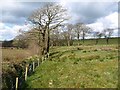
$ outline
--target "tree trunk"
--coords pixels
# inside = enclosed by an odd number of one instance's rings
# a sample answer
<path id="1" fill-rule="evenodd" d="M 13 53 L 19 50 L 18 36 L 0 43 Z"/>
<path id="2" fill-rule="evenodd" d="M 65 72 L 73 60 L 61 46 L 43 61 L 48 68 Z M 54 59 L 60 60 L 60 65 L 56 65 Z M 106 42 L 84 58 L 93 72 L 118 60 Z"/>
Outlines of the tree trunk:
<path id="1" fill-rule="evenodd" d="M 84 30 L 83 33 L 83 42 L 84 44 L 85 35 Z"/>
<path id="2" fill-rule="evenodd" d="M 45 34 L 41 34 L 43 35 L 42 38 L 42 55 L 45 55 Z"/>
<path id="3" fill-rule="evenodd" d="M 70 42 L 70 46 L 73 46 L 73 40 L 71 36 Z"/>
<path id="4" fill-rule="evenodd" d="M 106 39 L 107 43 L 108 45 L 109 43 L 109 38 Z"/>
<path id="5" fill-rule="evenodd" d="M 78 47 L 79 45 L 79 33 L 77 36 L 78 42 Z"/>
<path id="6" fill-rule="evenodd" d="M 66 41 L 68 42 L 67 45 L 68 46 L 70 46 L 70 40 Z"/>
<path id="7" fill-rule="evenodd" d="M 47 44 L 46 48 L 46 52 L 49 53 L 49 49 L 50 41 L 50 32 L 51 31 L 47 30 L 47 41 L 46 46 Z"/>
<path id="8" fill-rule="evenodd" d="M 42 54 L 41 51 L 40 43 L 40 38 L 41 34 L 39 30 L 38 38 L 39 38 L 38 42 L 39 48 L 39 49 L 38 53 L 39 51 L 38 55 L 41 55 Z M 39 28 L 40 30 L 40 27 Z"/>
<path id="9" fill-rule="evenodd" d="M 96 37 L 96 46 L 98 43 L 98 39 Z"/>

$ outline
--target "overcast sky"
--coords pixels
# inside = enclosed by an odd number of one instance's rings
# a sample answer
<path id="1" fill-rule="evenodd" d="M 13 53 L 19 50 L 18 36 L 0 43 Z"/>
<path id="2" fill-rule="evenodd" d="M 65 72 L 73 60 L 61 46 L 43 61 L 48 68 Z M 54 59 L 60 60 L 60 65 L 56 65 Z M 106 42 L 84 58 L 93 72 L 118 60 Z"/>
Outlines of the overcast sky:
<path id="1" fill-rule="evenodd" d="M 58 4 L 59 2 L 64 7 L 68 9 L 68 12 L 70 16 L 72 16 L 71 20 L 68 22 L 74 24 L 78 22 L 82 22 L 87 24 L 89 26 L 95 31 L 101 31 L 105 28 L 116 28 L 118 27 L 118 3 L 116 2 L 92 2 L 88 1 L 84 2 L 71 2 L 67 0 L 59 0 Z M 16 2 L 12 0 L 12 2 L 4 0 L 1 4 L 0 2 L 0 12 L 1 10 L 0 19 L 0 40 L 9 40 L 13 39 L 16 35 L 18 35 L 20 29 L 23 30 L 27 30 L 30 25 L 25 23 L 27 22 L 27 19 L 32 12 L 33 11 L 38 8 L 45 4 L 45 2 Z M 113 36 L 117 36 L 118 30 L 116 29 L 114 32 Z"/>

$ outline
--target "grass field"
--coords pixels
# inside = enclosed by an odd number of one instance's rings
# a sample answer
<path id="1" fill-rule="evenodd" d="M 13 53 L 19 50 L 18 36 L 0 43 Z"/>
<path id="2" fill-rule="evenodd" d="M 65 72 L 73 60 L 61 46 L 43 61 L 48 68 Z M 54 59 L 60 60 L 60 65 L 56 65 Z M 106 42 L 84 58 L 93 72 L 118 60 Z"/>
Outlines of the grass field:
<path id="1" fill-rule="evenodd" d="M 85 45 L 95 45 L 96 44 L 96 40 L 94 39 L 86 39 L 83 44 L 83 40 L 79 40 L 81 41 L 79 43 Z M 109 45 L 112 44 L 118 44 L 118 39 L 120 38 L 110 38 L 109 41 Z M 105 38 L 100 38 L 102 39 L 98 39 L 98 45 L 106 45 L 107 43 Z M 76 39 L 74 42 L 74 45 L 78 45 L 78 42 Z"/>
<path id="2" fill-rule="evenodd" d="M 50 58 L 43 63 L 42 63 L 40 67 L 36 68 L 34 74 L 28 78 L 27 83 L 26 81 L 27 88 L 85 88 L 83 87 L 92 88 L 99 88 L 103 87 L 108 88 L 112 88 L 117 87 L 118 71 L 117 73 L 118 67 L 118 39 L 116 38 L 111 38 L 108 45 L 106 44 L 105 39 L 100 39 L 97 46 L 96 44 L 95 46 L 95 40 L 85 40 L 84 44 L 80 41 L 81 45 L 82 43 L 83 45 L 77 46 L 78 41 L 74 41 L 74 46 L 59 46 L 51 47 L 50 50 Z M 23 49 L 7 48 L 6 49 L 2 49 L 2 73 L 4 76 L 3 80 L 7 77 L 9 77 L 13 72 L 13 77 L 17 73 L 13 65 L 14 64 L 18 65 L 16 66 L 20 66 L 23 64 L 19 64 L 23 61 L 28 59 L 25 58 L 28 58 L 34 55 L 35 53 L 32 51 L 27 49 Z M 15 80 L 15 77 L 12 79 Z M 10 84 L 9 81 L 8 84 Z"/>
<path id="3" fill-rule="evenodd" d="M 20 62 L 26 58 L 27 58 L 32 55 L 32 52 L 31 54 L 29 50 L 21 49 L 13 49 L 7 48 L 9 49 L 2 49 L 2 62 L 13 62 L 11 63 L 17 62 L 15 63 Z"/>
<path id="4" fill-rule="evenodd" d="M 12 49 L 8 48 L 6 49 L 2 49 L 2 61 L 5 62 L 21 62 L 21 60 L 23 60 L 28 57 L 33 55 L 36 53 L 33 53 L 32 49 L 31 51 L 27 49 L 14 49 L 16 48 Z M 96 40 L 92 39 L 88 39 L 87 41 L 87 38 L 83 44 L 82 40 L 81 39 L 79 43 L 85 45 L 89 45 L 87 46 L 91 45 L 95 45 Z M 114 45 L 118 44 L 118 38 L 110 38 L 109 43 L 109 45 Z M 107 45 L 106 42 L 106 40 L 104 39 L 100 39 L 98 43 L 98 45 Z M 73 40 L 73 45 L 78 45 L 78 41 L 76 39 L 74 42 Z"/>
<path id="5" fill-rule="evenodd" d="M 68 46 L 55 47 L 51 48 L 50 58 L 42 63 L 41 66 L 36 68 L 34 74 L 28 78 L 27 83 L 26 81 L 27 88 L 115 88 L 117 87 L 118 75 L 118 46 L 116 45 L 96 45 L 92 46 L 74 46 L 66 47 Z"/>

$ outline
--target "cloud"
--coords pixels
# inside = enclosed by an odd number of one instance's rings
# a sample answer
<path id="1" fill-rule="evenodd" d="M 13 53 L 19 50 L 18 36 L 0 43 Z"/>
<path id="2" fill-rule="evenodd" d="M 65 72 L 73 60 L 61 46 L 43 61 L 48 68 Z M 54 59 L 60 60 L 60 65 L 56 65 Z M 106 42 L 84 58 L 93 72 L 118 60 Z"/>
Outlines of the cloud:
<path id="1" fill-rule="evenodd" d="M 82 21 L 83 22 L 87 23 L 91 23 L 95 21 L 97 19 L 104 16 L 108 15 L 109 13 L 117 11 L 117 3 L 109 2 L 70 2 L 67 0 L 68 1 L 63 0 L 59 0 L 62 5 L 67 8 L 68 8 L 69 14 L 73 17 L 71 21 L 72 22 L 74 23 Z M 34 10 L 44 5 L 46 3 L 44 2 L 17 2 L 13 1 L 15 2 L 7 2 L 9 3 L 3 2 L 5 3 L 0 4 L 0 8 L 2 8 L 2 20 L 4 23 L 19 24 L 23 24 L 24 22 L 29 16 L 32 12 Z M 77 16 L 77 20 L 76 18 Z"/>
<path id="2" fill-rule="evenodd" d="M 68 8 L 69 13 L 72 17 L 73 18 L 72 21 L 73 23 L 80 22 L 88 23 L 92 23 L 97 20 L 97 19 L 105 16 L 113 12 L 117 11 L 118 5 L 116 2 L 69 2 L 61 0 L 61 5 L 63 2 L 64 7 Z M 77 17 L 77 22 L 76 19 L 76 15 Z"/>
<path id="3" fill-rule="evenodd" d="M 102 22 L 104 24 L 104 28 L 108 28 L 106 27 L 113 28 L 117 28 L 118 26 L 118 12 L 113 12 L 115 13 L 112 13 L 109 15 L 105 17 L 98 19 L 97 22 Z"/>
<path id="4" fill-rule="evenodd" d="M 23 25 L 18 25 L 10 26 L 3 24 L 5 23 L 0 23 L 0 40 L 11 40 L 15 38 L 15 35 L 16 37 L 19 33 L 20 35 L 20 31 L 28 31 L 31 25 L 30 24 L 26 25 L 21 26 Z"/>
<path id="5" fill-rule="evenodd" d="M 1 13 L 2 20 L 1 21 L 5 22 L 3 23 L 17 24 L 23 24 L 25 21 L 29 16 L 32 12 L 34 10 L 38 8 L 42 5 L 44 4 L 41 2 L 9 2 L 9 4 L 8 2 L 6 6 L 6 4 L 1 6 L 0 8 L 2 8 L 2 15 Z"/>
<path id="6" fill-rule="evenodd" d="M 112 13 L 104 17 L 100 18 L 99 18 L 93 23 L 86 25 L 92 28 L 94 32 L 95 31 L 98 32 L 96 31 L 101 32 L 105 29 L 108 28 L 113 28 L 114 30 L 113 36 L 118 36 L 118 12 L 113 12 L 115 13 Z"/>

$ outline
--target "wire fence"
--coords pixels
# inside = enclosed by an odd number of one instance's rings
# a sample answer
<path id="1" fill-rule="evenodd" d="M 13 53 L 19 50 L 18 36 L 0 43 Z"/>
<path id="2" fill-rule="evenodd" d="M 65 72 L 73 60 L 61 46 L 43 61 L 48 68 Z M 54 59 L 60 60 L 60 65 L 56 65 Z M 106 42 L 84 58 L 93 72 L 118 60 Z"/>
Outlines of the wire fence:
<path id="1" fill-rule="evenodd" d="M 21 90 L 24 86 L 26 79 L 27 81 L 27 76 L 33 75 L 31 74 L 34 73 L 36 67 L 39 67 L 41 63 L 42 63 L 50 56 L 45 57 L 47 56 L 40 58 L 39 58 L 35 60 L 30 62 L 23 65 L 23 68 L 16 66 L 14 66 L 17 72 L 17 75 L 11 74 L 10 76 L 9 74 L 9 79 L 6 77 L 4 77 L 7 81 L 9 84 L 8 83 L 9 87 L 8 85 L 9 89 L 10 90 Z M 5 82 L 6 84 L 6 81 L 2 81 Z"/>

